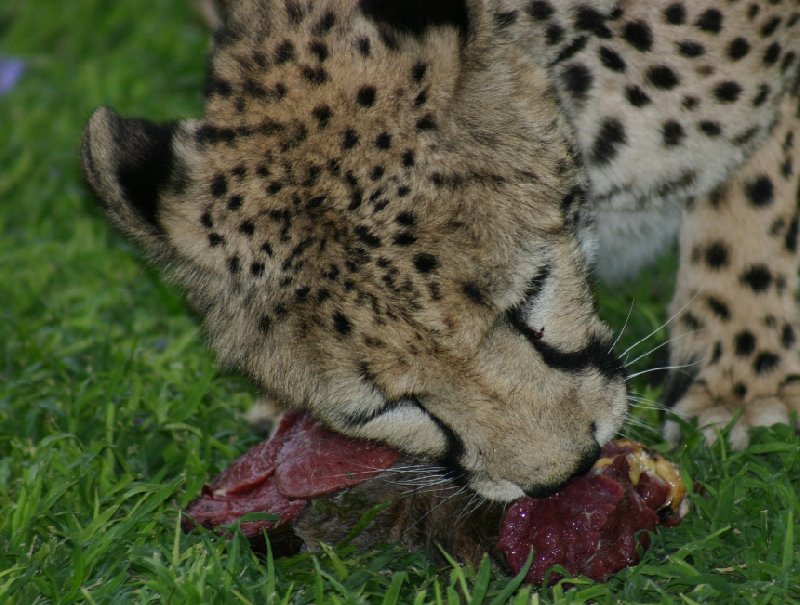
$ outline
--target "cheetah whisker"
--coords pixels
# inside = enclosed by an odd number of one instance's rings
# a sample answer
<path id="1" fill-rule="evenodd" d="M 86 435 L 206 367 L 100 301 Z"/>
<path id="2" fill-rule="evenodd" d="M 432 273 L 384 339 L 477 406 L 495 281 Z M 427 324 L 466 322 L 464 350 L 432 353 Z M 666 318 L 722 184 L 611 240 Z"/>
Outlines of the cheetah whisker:
<path id="1" fill-rule="evenodd" d="M 632 404 L 631 407 L 643 409 L 663 410 L 667 409 L 663 403 L 652 400 L 647 398 L 631 396 L 628 396 L 628 401 Z"/>
<path id="2" fill-rule="evenodd" d="M 626 361 L 624 367 L 627 368 L 658 350 L 668 345 L 681 339 L 682 338 L 700 333 L 705 330 L 701 328 L 693 331 L 683 333 L 677 336 L 667 340 L 665 342 L 661 343 L 635 358 L 631 362 Z"/>
<path id="3" fill-rule="evenodd" d="M 653 368 L 651 368 L 637 372 L 628 376 L 626 380 L 630 380 L 648 373 L 656 371 L 669 370 L 683 369 L 692 367 L 701 364 L 704 360 L 699 360 L 689 364 L 682 365 L 668 366 L 664 366 Z"/>
<path id="4" fill-rule="evenodd" d="M 619 355 L 622 357 L 627 357 L 628 353 L 639 345 L 653 336 L 670 324 L 675 319 L 696 299 L 699 294 L 699 291 L 691 298 L 677 311 L 661 325 L 656 328 L 650 333 L 635 343 L 630 346 Z"/>
<path id="5" fill-rule="evenodd" d="M 442 499 L 440 503 L 432 507 L 424 514 L 419 517 L 416 521 L 405 528 L 403 534 L 408 532 L 420 524 L 425 519 L 447 502 L 457 497 L 463 493 L 468 489 L 467 486 L 461 486 L 457 491 Z"/>
<path id="6" fill-rule="evenodd" d="M 460 524 L 471 516 L 474 512 L 478 510 L 485 500 L 479 495 L 475 493 L 466 504 L 460 513 L 456 517 L 455 523 Z"/>
<path id="7" fill-rule="evenodd" d="M 632 299 L 631 304 L 624 323 L 616 338 L 609 349 L 608 353 L 611 354 L 613 350 L 619 342 L 624 333 L 626 329 L 634 307 L 635 299 Z"/>

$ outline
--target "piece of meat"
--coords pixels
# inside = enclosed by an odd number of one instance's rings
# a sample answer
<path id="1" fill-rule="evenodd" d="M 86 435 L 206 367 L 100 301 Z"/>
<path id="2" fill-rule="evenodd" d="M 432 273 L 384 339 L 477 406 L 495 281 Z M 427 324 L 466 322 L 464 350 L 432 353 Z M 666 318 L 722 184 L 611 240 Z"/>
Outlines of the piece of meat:
<path id="1" fill-rule="evenodd" d="M 281 493 L 292 498 L 318 498 L 343 488 L 363 483 L 389 468 L 399 460 L 400 454 L 395 450 L 375 443 L 350 439 L 333 432 L 308 416 L 297 419 L 295 426 L 286 435 L 278 452 L 275 481 Z"/>
<path id="2" fill-rule="evenodd" d="M 210 528 L 231 525 L 248 512 L 268 512 L 280 515 L 280 521 L 247 521 L 239 529 L 256 544 L 267 531 L 275 553 L 289 554 L 301 548 L 318 549 L 320 542 L 334 543 L 345 538 L 367 513 L 373 516 L 353 542 L 362 549 L 383 542 L 396 542 L 437 555 L 439 545 L 460 559 L 477 563 L 484 552 L 491 552 L 497 565 L 518 574 L 533 548 L 535 560 L 525 579 L 540 584 L 548 567 L 559 563 L 571 573 L 585 575 L 600 580 L 626 566 L 637 563 L 637 544 L 647 549 L 649 534 L 658 524 L 678 524 L 685 491 L 675 466 L 630 440 L 608 444 L 590 472 L 572 480 L 549 498 L 523 498 L 505 506 L 477 501 L 473 495 L 451 481 L 444 471 L 402 457 L 399 453 L 383 445 L 351 439 L 334 433 L 303 413 L 292 412 L 285 415 L 271 438 L 248 451 L 224 471 L 187 507 L 184 526 L 187 530 L 198 525 Z"/>
<path id="3" fill-rule="evenodd" d="M 254 538 L 281 525 L 292 524 L 308 505 L 310 499 L 319 498 L 343 488 L 360 484 L 392 466 L 401 457 L 398 452 L 382 445 L 347 438 L 331 431 L 307 415 L 297 412 L 289 412 L 283 416 L 273 436 L 252 448 L 228 467 L 187 507 L 184 528 L 200 525 L 211 528 L 232 524 L 245 514 L 255 512 L 268 512 L 280 515 L 280 522 L 260 521 L 242 524 L 241 530 L 248 538 Z"/>

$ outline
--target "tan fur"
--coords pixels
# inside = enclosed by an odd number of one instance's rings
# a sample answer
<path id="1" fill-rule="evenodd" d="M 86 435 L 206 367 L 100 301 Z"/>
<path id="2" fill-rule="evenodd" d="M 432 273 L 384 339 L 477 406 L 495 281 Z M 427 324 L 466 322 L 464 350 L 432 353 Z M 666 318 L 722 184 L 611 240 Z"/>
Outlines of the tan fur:
<path id="1" fill-rule="evenodd" d="M 346 0 L 239 0 L 224 3 L 224 27 L 217 33 L 207 105 L 203 117 L 159 130 L 100 108 L 85 129 L 83 169 L 110 218 L 185 288 L 221 361 L 245 371 L 274 401 L 309 410 L 340 432 L 387 442 L 410 454 L 442 460 L 483 496 L 502 501 L 564 481 L 619 429 L 625 413 L 625 376 L 611 350 L 612 332 L 595 317 L 586 268 L 597 247 L 591 225 L 598 220 L 600 272 L 647 258 L 644 247 L 671 237 L 641 220 L 674 222 L 682 203 L 730 180 L 731 192 L 751 182 L 751 170 L 769 170 L 777 184 L 774 143 L 797 125 L 790 108 L 800 43 L 793 9 L 765 3 L 754 16 L 744 4 L 685 3 L 680 20 L 666 14 L 677 3 L 467 0 L 468 27 L 446 15 L 421 28 L 397 29 L 361 9 L 381 2 Z M 791 236 L 795 179 L 786 177 L 769 212 L 744 216 L 701 210 L 703 202 L 685 212 L 683 265 L 677 307 L 706 287 L 720 288 L 738 321 L 746 321 L 750 302 L 739 296 L 741 266 L 757 257 L 785 277 L 784 288 L 754 298 L 794 327 L 797 318 L 787 295 L 795 286 L 796 254 L 759 253 L 768 237 L 756 224 L 783 216 L 783 238 Z M 733 338 L 733 321 L 700 335 L 684 334 L 673 354 L 674 361 L 698 360 L 702 382 L 676 394 L 679 412 L 720 423 L 722 416 L 703 416 L 706 404 L 695 404 L 698 385 L 708 384 L 725 401 L 734 376 L 759 396 L 745 405 L 747 425 L 786 419 L 793 360 L 767 380 L 751 376 L 752 360 L 712 380 L 706 354 L 710 342 Z M 731 274 L 714 283 L 703 264 L 690 265 L 692 244 L 715 231 L 742 248 Z M 746 36 L 750 55 L 728 59 L 734 37 Z M 688 40 L 704 51 L 689 58 L 679 47 Z M 630 100 L 634 85 L 648 98 L 640 104 Z M 759 103 L 754 100 L 766 80 L 770 90 Z M 781 51 L 765 68 L 771 44 Z"/>

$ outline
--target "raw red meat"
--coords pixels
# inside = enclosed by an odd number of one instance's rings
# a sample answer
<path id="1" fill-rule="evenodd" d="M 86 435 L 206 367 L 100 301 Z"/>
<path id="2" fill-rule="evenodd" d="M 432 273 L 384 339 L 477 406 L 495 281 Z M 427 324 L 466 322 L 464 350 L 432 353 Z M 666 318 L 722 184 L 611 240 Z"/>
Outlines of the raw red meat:
<path id="1" fill-rule="evenodd" d="M 308 416 L 299 418 L 296 425 L 286 436 L 278 453 L 275 480 L 281 493 L 292 498 L 316 498 L 350 486 L 361 484 L 389 468 L 399 460 L 400 454 L 395 450 L 375 443 L 350 439 L 333 432 Z"/>
<path id="2" fill-rule="evenodd" d="M 190 528 L 196 525 L 212 528 L 232 524 L 244 514 L 254 512 L 268 512 L 280 515 L 280 524 L 285 525 L 294 522 L 308 504 L 308 499 L 317 498 L 346 487 L 362 483 L 392 466 L 401 457 L 397 451 L 374 443 L 350 439 L 333 432 L 308 416 L 298 412 L 285 414 L 271 438 L 255 446 L 235 461 L 224 471 L 187 507 L 185 527 Z M 272 521 L 244 523 L 240 529 L 248 537 L 259 536 L 264 529 L 273 529 L 277 524 Z"/>
<path id="3" fill-rule="evenodd" d="M 398 452 L 382 445 L 348 438 L 335 433 L 303 413 L 292 412 L 285 415 L 271 438 L 248 451 L 216 478 L 186 510 L 185 529 L 200 525 L 210 528 L 230 525 L 249 512 L 268 512 L 280 515 L 280 522 L 256 521 L 241 524 L 241 532 L 255 541 L 268 531 L 274 552 L 293 553 L 300 547 L 317 548 L 320 542 L 333 543 L 345 537 L 362 515 L 378 504 L 387 504 L 356 542 L 364 548 L 380 542 L 397 541 L 411 548 L 428 550 L 435 556 L 438 544 L 463 559 L 476 562 L 484 551 L 500 552 L 511 571 L 518 574 L 533 548 L 535 560 L 525 579 L 540 584 L 548 567 L 559 563 L 572 574 L 583 574 L 598 580 L 638 561 L 637 544 L 644 549 L 649 545 L 649 534 L 658 524 L 673 525 L 680 521 L 678 506 L 684 495 L 676 467 L 632 442 L 615 442 L 604 447 L 600 459 L 589 473 L 573 479 L 548 498 L 522 498 L 508 505 L 505 511 L 491 502 L 474 509 L 469 495 L 441 478 L 422 490 L 409 490 L 409 485 L 424 485 L 425 474 L 409 479 Z"/>
<path id="4" fill-rule="evenodd" d="M 496 548 L 503 553 L 512 572 L 518 573 L 524 566 L 532 549 L 534 554 L 533 562 L 526 576 L 528 582 L 542 584 L 546 571 L 555 564 L 561 565 L 573 575 L 584 575 L 601 582 L 622 568 L 638 563 L 637 543 L 644 551 L 649 545 L 649 534 L 663 519 L 673 525 L 679 522 L 677 503 L 671 503 L 672 486 L 649 469 L 640 469 L 638 460 L 644 459 L 652 466 L 653 461 L 663 465 L 663 459 L 653 458 L 637 445 L 628 442 L 627 447 L 611 444 L 602 451 L 601 458 L 606 464 L 596 466 L 588 474 L 573 478 L 557 492 L 546 498 L 521 498 L 510 505 L 504 515 Z M 549 581 L 556 581 L 561 577 L 555 573 Z"/>

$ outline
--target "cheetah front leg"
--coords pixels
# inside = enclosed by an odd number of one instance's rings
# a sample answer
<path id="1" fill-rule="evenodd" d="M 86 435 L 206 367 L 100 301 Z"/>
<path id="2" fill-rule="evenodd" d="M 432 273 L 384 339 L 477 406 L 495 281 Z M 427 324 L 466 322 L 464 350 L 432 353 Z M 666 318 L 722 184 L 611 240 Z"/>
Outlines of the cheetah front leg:
<path id="1" fill-rule="evenodd" d="M 671 326 L 670 365 L 674 366 L 665 394 L 665 403 L 682 418 L 696 418 L 710 443 L 741 408 L 741 416 L 729 435 L 733 446 L 741 449 L 748 444 L 748 427 L 788 423 L 792 410 L 800 412 L 800 360 L 797 335 L 798 311 L 794 296 L 798 285 L 798 169 L 800 165 L 800 123 L 797 98 L 785 100 L 780 120 L 760 149 L 718 190 L 684 208 L 680 240 L 680 267 L 676 291 L 669 314 L 678 316 Z M 680 426 L 672 420 L 664 425 L 667 438 L 676 441 Z"/>

